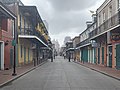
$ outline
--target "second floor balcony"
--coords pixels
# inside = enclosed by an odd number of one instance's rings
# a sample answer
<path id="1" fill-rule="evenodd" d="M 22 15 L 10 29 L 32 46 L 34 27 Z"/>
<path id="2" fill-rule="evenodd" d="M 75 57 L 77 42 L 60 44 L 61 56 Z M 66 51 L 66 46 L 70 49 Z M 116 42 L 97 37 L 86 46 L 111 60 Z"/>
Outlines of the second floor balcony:
<path id="1" fill-rule="evenodd" d="M 82 47 L 90 44 L 90 39 L 89 38 L 85 40 L 76 45 L 76 47 Z"/>
<path id="2" fill-rule="evenodd" d="M 41 40 L 46 44 L 48 44 L 48 43 L 43 35 L 41 34 L 33 28 L 21 28 L 19 32 L 18 31 L 18 35 L 27 36 L 35 36 L 39 38 Z"/>
<path id="3" fill-rule="evenodd" d="M 102 24 L 94 30 L 93 31 L 89 33 L 89 37 L 92 38 L 93 38 L 100 35 L 104 34 L 106 32 L 113 30 L 118 27 L 120 26 L 120 10 L 119 12 L 107 20 Z M 98 21 L 98 23 L 99 23 L 99 22 Z"/>

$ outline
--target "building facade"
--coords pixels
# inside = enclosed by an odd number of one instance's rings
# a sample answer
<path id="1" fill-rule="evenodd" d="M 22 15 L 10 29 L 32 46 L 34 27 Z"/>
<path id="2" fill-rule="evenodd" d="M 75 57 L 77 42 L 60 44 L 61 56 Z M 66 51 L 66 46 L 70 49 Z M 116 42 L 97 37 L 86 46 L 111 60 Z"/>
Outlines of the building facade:
<path id="1" fill-rule="evenodd" d="M 66 58 L 69 58 L 70 56 L 70 59 L 74 59 L 74 54 L 73 41 L 71 40 L 67 42 L 66 45 L 66 52 L 65 50 L 66 54 Z"/>
<path id="2" fill-rule="evenodd" d="M 13 53 L 14 49 L 12 45 L 12 42 L 14 38 L 14 32 L 15 28 L 14 30 L 15 25 L 15 21 L 16 17 L 7 7 L 0 2 L 0 71 L 2 68 L 2 70 L 11 68 L 12 67 L 14 52 Z"/>
<path id="3" fill-rule="evenodd" d="M 97 29 L 90 33 L 92 36 L 91 40 L 95 40 L 97 44 L 97 50 L 96 48 L 97 56 L 96 54 L 97 60 L 97 64 L 110 67 L 112 68 L 116 68 L 119 69 L 120 67 L 119 54 L 118 50 L 120 49 L 120 29 L 119 31 L 120 27 L 120 23 L 119 19 L 120 17 L 119 10 L 120 6 L 118 5 L 120 5 L 120 1 L 118 0 L 105 0 L 105 2 L 98 8 L 96 12 L 97 16 Z"/>
<path id="4" fill-rule="evenodd" d="M 78 46 L 76 45 L 80 43 L 80 38 L 81 37 L 77 36 L 71 40 L 73 41 L 74 54 L 73 56 L 75 61 L 80 61 L 80 53 L 79 49 L 75 48 Z"/>
<path id="5" fill-rule="evenodd" d="M 19 66 L 20 66 L 31 63 L 34 61 L 35 65 L 40 63 L 47 59 L 48 58 L 48 54 L 47 54 L 50 49 L 51 49 L 48 45 L 49 35 L 47 30 L 42 20 L 36 7 L 37 6 L 26 6 L 19 0 L 9 0 L 9 2 L 4 1 L 6 0 L 1 0 L 2 2 L 3 3 L 15 14 L 17 18 L 16 19 L 16 39 L 17 37 L 16 44 L 16 65 Z"/>

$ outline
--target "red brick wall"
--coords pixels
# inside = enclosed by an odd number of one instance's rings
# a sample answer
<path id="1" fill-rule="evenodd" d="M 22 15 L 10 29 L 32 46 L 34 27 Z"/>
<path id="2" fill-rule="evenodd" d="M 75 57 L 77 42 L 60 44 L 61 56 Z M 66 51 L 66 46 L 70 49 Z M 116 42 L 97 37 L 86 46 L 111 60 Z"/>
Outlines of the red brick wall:
<path id="1" fill-rule="evenodd" d="M 2 28 L 3 26 L 2 31 L 2 42 L 3 40 L 5 44 L 7 40 L 8 42 L 7 41 L 8 45 L 5 45 L 4 50 L 4 60 L 5 64 L 4 65 L 6 70 L 6 68 L 10 68 L 10 49 L 13 48 L 11 42 L 13 40 L 12 29 L 12 21 L 10 20 L 3 20 L 4 22 L 2 24 Z M 4 30 L 5 29 L 7 30 Z"/>

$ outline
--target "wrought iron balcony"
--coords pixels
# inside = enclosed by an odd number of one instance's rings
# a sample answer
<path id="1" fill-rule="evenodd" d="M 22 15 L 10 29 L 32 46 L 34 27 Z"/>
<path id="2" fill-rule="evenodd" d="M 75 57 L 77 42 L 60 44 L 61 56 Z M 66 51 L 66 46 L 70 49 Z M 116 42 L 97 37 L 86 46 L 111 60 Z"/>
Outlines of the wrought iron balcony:
<path id="1" fill-rule="evenodd" d="M 89 37 L 91 38 L 95 36 L 103 33 L 109 31 L 107 30 L 111 29 L 120 24 L 120 11 L 112 17 L 107 20 L 102 24 L 94 30 L 93 31 L 89 33 Z"/>
<path id="2" fill-rule="evenodd" d="M 34 36 L 32 35 L 36 36 L 41 39 L 44 43 L 48 44 L 48 43 L 42 34 L 39 33 L 41 32 L 39 32 L 34 29 L 30 28 L 21 28 L 21 29 L 18 33 L 18 35 L 30 35 Z"/>
<path id="3" fill-rule="evenodd" d="M 21 29 L 18 33 L 18 35 L 35 35 L 35 33 L 32 28 L 21 28 Z"/>

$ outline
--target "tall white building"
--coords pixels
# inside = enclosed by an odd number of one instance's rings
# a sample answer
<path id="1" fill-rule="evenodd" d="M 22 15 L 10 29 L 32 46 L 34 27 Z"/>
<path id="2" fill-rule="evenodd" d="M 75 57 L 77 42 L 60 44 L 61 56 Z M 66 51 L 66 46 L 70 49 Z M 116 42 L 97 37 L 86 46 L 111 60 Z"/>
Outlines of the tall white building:
<path id="1" fill-rule="evenodd" d="M 71 40 L 71 37 L 70 36 L 66 36 L 64 40 L 64 44 L 65 46 L 67 42 Z"/>
<path id="2" fill-rule="evenodd" d="M 59 40 L 55 40 L 55 39 L 51 42 L 55 45 L 55 49 L 58 54 L 60 51 L 60 45 L 58 41 Z"/>

